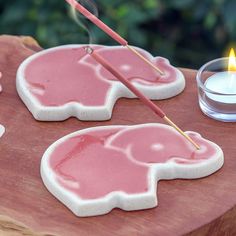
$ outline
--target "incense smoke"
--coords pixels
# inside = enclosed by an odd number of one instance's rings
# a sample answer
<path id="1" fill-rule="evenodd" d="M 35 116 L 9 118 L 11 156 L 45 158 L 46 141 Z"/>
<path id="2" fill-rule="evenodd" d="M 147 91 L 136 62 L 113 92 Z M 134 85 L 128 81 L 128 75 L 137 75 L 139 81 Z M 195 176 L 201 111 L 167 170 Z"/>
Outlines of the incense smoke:
<path id="1" fill-rule="evenodd" d="M 95 42 L 95 37 L 93 33 L 89 27 L 87 23 L 87 19 L 73 7 L 71 7 L 70 10 L 71 16 L 72 18 L 76 23 L 79 26 L 87 32 L 89 39 L 89 44 L 94 44 Z M 89 11 L 97 17 L 98 17 L 98 9 L 96 3 L 92 0 L 77 0 L 78 4 L 79 3 Z"/>

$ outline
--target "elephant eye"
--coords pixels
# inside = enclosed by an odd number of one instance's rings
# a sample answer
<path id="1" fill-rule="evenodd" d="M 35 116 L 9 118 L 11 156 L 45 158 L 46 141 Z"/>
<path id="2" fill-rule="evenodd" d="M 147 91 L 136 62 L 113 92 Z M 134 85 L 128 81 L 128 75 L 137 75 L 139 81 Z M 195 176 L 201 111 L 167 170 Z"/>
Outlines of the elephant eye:
<path id="1" fill-rule="evenodd" d="M 164 149 L 164 145 L 163 145 L 159 143 L 155 143 L 157 144 L 153 144 L 151 147 L 151 149 L 155 151 L 159 151 Z"/>
<path id="2" fill-rule="evenodd" d="M 131 70 L 131 66 L 126 64 L 122 65 L 121 64 L 120 69 L 123 71 L 127 71 Z"/>

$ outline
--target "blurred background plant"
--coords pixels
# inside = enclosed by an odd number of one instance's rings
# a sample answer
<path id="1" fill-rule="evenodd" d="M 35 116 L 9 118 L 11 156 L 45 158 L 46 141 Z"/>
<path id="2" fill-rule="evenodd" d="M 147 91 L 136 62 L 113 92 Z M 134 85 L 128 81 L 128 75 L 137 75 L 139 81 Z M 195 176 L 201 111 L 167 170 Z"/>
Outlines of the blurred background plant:
<path id="1" fill-rule="evenodd" d="M 236 40 L 236 13 L 235 15 L 236 4 L 236 0 L 203 0 L 199 1 L 193 0 L 118 0 L 114 1 L 108 0 L 96 0 L 100 19 L 117 31 L 128 40 L 130 44 L 142 47 L 153 53 L 153 55 L 160 55 L 169 58 L 173 64 L 183 67 L 198 68 L 207 61 L 224 55 Z M 0 13 L 1 17 L 0 26 L 0 34 L 7 34 L 30 35 L 36 38 L 41 45 L 45 48 L 52 47 L 63 44 L 80 43 L 89 43 L 88 33 L 83 28 L 78 26 L 72 18 L 70 9 L 67 3 L 62 0 L 52 0 L 48 1 L 42 0 L 18 0 L 6 1 L 0 0 Z M 93 43 L 113 45 L 116 43 L 95 26 L 86 21 L 95 39 Z"/>

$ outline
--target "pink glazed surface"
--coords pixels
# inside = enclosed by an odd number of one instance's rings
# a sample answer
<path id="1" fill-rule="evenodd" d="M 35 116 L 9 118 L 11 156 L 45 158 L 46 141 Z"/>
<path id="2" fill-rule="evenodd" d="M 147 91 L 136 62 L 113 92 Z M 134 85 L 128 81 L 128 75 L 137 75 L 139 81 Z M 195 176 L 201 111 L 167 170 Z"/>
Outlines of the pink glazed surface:
<path id="1" fill-rule="evenodd" d="M 2 91 L 2 87 L 1 83 L 2 73 L 0 71 L 0 94 Z"/>
<path id="2" fill-rule="evenodd" d="M 148 173 L 153 164 L 164 163 L 168 165 L 168 161 L 173 161 L 178 164 L 185 165 L 192 165 L 205 161 L 209 158 L 213 157 L 217 150 L 212 144 L 195 133 L 190 134 L 191 138 L 197 142 L 201 147 L 201 151 L 197 151 L 187 141 L 174 130 L 166 126 L 160 127 L 154 126 L 152 127 L 133 128 L 125 127 L 113 128 L 101 130 L 90 131 L 80 135 L 76 135 L 66 140 L 56 147 L 49 158 L 49 164 L 56 177 L 57 182 L 66 189 L 74 193 L 83 199 L 95 199 L 103 197 L 108 194 L 115 191 L 122 191 L 128 194 L 144 193 L 148 191 Z"/>
<path id="3" fill-rule="evenodd" d="M 33 96 L 37 98 L 41 105 L 48 106 L 60 106 L 72 102 L 77 102 L 85 106 L 100 106 L 104 105 L 108 94 L 114 82 L 119 83 L 113 76 L 100 65 L 95 62 L 94 59 L 87 55 L 82 47 L 77 47 L 73 48 L 63 48 L 50 51 L 37 57 L 28 64 L 25 70 L 25 78 L 28 85 L 29 89 Z M 156 86 L 160 86 L 166 83 L 170 83 L 177 79 L 177 70 L 169 64 L 168 60 L 159 57 L 151 59 L 161 70 L 165 72 L 165 76 L 161 76 L 139 58 L 125 48 L 119 47 L 110 48 L 108 47 L 96 46 L 97 52 L 106 59 L 128 79 L 134 82 L 151 87 Z M 140 50 L 141 54 L 148 58 L 147 54 Z"/>

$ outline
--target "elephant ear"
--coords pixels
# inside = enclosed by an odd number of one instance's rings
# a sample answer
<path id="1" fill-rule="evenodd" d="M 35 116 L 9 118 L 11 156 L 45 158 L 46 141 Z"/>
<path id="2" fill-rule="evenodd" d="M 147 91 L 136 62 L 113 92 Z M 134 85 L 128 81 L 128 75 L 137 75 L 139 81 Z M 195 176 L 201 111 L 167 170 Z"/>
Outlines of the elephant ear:
<path id="1" fill-rule="evenodd" d="M 70 117 L 76 117 L 81 120 L 106 120 L 111 118 L 113 108 L 117 100 L 122 97 L 129 98 L 135 97 L 131 91 L 118 81 L 108 72 L 84 51 L 83 45 L 72 45 L 68 46 L 63 46 L 43 51 L 35 54 L 24 61 L 19 68 L 17 74 L 17 90 L 20 97 L 36 119 L 46 121 L 55 121 L 64 120 Z M 139 50 L 146 58 L 155 62 L 165 71 L 165 76 L 161 77 L 149 66 L 140 59 L 121 47 L 92 46 L 102 55 L 130 80 L 150 99 L 165 99 L 176 95 L 183 91 L 185 85 L 185 81 L 182 73 L 178 70 L 170 65 L 167 59 L 160 58 L 155 58 L 145 51 L 140 49 Z"/>
<path id="2" fill-rule="evenodd" d="M 122 150 L 127 150 L 131 158 L 141 163 L 147 163 L 152 165 L 160 163 L 165 163 L 174 162 L 177 164 L 187 165 L 192 164 L 198 164 L 211 161 L 218 161 L 219 153 L 222 154 L 221 149 L 215 144 L 201 137 L 201 135 L 197 133 L 193 132 L 187 132 L 189 136 L 202 147 L 198 150 L 187 140 L 174 129 L 170 126 L 159 124 L 145 124 L 147 125 L 134 126 L 120 132 L 113 136 L 109 141 L 109 145 L 115 148 Z"/>
<path id="3" fill-rule="evenodd" d="M 175 84 L 181 80 L 181 72 L 177 68 L 173 67 L 167 59 L 162 57 L 154 57 L 146 51 L 140 48 L 135 49 L 145 58 L 150 61 L 163 71 L 165 75 L 161 75 L 154 70 L 145 62 L 135 55 L 135 54 L 123 47 L 104 47 L 97 50 L 97 53 L 105 59 L 110 62 L 113 67 L 119 70 L 125 78 L 140 85 L 153 87 L 158 86 L 164 86 L 168 84 Z M 110 81 L 117 81 L 117 78 L 115 77 L 103 67 L 97 64 L 97 69 L 100 77 Z M 86 58 L 87 63 L 93 63 L 93 59 Z"/>

